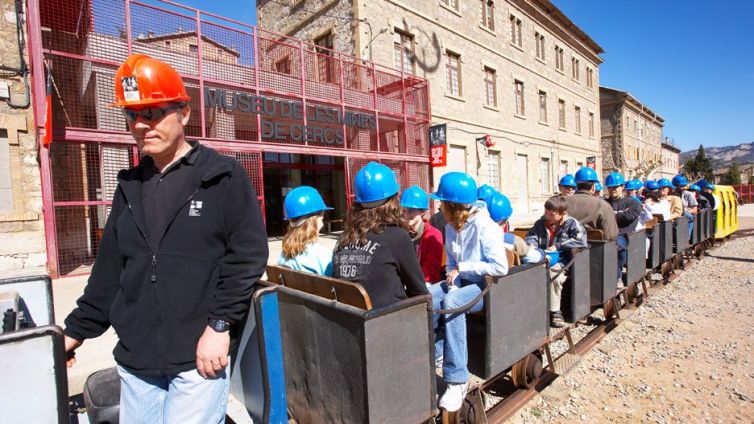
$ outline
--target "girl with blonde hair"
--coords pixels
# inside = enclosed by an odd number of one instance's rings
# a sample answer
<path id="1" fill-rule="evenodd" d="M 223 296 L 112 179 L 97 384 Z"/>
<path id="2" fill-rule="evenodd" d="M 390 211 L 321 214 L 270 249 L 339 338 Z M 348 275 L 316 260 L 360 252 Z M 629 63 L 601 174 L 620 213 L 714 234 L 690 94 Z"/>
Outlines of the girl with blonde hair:
<path id="1" fill-rule="evenodd" d="M 284 212 L 289 222 L 289 226 L 283 238 L 281 254 L 278 261 L 278 265 L 319 275 L 332 276 L 332 251 L 319 243 L 319 233 L 323 225 L 324 211 L 333 209 L 326 206 L 320 194 L 311 186 L 300 186 L 290 191 L 284 201 Z"/>

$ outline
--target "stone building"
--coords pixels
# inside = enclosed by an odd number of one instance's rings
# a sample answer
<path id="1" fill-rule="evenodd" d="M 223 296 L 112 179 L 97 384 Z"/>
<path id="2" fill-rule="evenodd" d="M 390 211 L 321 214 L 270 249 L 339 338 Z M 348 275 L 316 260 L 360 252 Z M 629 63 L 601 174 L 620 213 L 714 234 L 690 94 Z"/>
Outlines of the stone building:
<path id="1" fill-rule="evenodd" d="M 661 145 L 661 166 L 659 170 L 651 176 L 654 178 L 666 178 L 670 179 L 678 174 L 681 165 L 680 162 L 680 149 L 674 146 L 667 137 Z"/>
<path id="2" fill-rule="evenodd" d="M 463 170 L 507 194 L 513 202 L 516 222 L 531 221 L 542 213 L 544 200 L 557 189 L 557 181 L 561 175 L 573 172 L 592 156 L 601 169 L 600 151 L 599 66 L 603 49 L 548 0 L 438 0 L 415 2 L 400 0 L 301 0 L 290 2 L 257 0 L 259 27 L 385 64 L 429 80 L 433 124 L 447 124 L 447 166 L 432 169 L 435 187 L 443 173 L 454 170 Z M 476 140 L 490 135 L 494 146 L 488 149 Z"/>
<path id="3" fill-rule="evenodd" d="M 23 67 L 29 67 L 28 49 L 25 41 L 26 28 L 23 10 L 16 10 L 14 2 L 5 1 L 0 6 L 0 52 L 3 68 L 0 72 L 0 273 L 4 276 L 35 272 L 44 272 L 46 258 L 40 175 L 38 161 L 34 114 L 30 101 L 30 78 L 25 81 Z M 16 33 L 19 28 L 24 35 L 20 41 Z"/>
<path id="4" fill-rule="evenodd" d="M 618 171 L 629 177 L 645 177 L 652 178 L 663 169 L 674 165 L 676 170 L 678 159 L 676 153 L 674 162 L 670 163 L 663 159 L 662 145 L 664 120 L 661 116 L 651 110 L 628 92 L 606 87 L 600 87 L 601 142 L 602 148 L 602 162 L 603 176 L 614 171 Z"/>

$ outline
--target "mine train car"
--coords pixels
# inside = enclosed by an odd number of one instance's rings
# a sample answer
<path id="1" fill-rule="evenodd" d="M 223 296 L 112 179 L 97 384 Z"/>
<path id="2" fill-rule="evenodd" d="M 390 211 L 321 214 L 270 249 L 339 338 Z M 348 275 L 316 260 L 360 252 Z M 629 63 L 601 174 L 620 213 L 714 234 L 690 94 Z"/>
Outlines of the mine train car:
<path id="1" fill-rule="evenodd" d="M 727 188 L 718 186 L 716 193 L 724 200 L 716 212 L 705 209 L 696 214 L 690 238 L 685 216 L 669 222 L 656 218 L 647 223 L 647 228 L 629 235 L 627 264 L 622 277 L 626 289 L 616 288 L 617 247 L 614 240 L 604 240 L 600 231 L 589 231 L 589 248 L 570 251 L 568 279 L 564 285 L 561 306 L 568 327 L 556 330 L 549 327 L 548 287 L 550 276 L 547 262 L 512 266 L 507 276 L 487 280 L 483 310 L 468 317 L 469 368 L 473 376 L 462 410 L 449 415 L 437 409 L 437 393 L 443 389 L 435 368 L 431 300 L 429 295 L 411 298 L 374 310 L 364 289 L 359 284 L 270 266 L 252 301 L 252 310 L 244 328 L 239 351 L 232 354 L 232 393 L 256 422 L 351 423 L 495 422 L 511 413 L 512 403 L 521 404 L 533 387 L 563 372 L 560 359 L 578 353 L 580 346 L 574 346 L 569 329 L 595 317 L 591 315 L 601 308 L 604 319 L 594 330 L 616 325 L 622 308 L 637 308 L 656 285 L 666 284 L 692 255 L 699 254 L 737 229 L 735 198 Z M 38 315 L 37 327 L 0 334 L 0 356 L 37 358 L 45 372 L 16 369 L 13 379 L 26 382 L 0 398 L 4 409 L 18 415 L 23 422 L 68 422 L 68 408 L 61 330 L 52 323 L 50 281 L 42 278 L 33 281 L 34 288 L 23 288 L 24 280 L 0 282 L 0 292 L 11 288 L 26 302 L 27 316 Z M 91 376 L 83 391 L 89 423 L 117 422 L 117 376 L 104 370 Z M 502 381 L 511 388 L 511 393 L 490 408 L 485 389 Z M 549 345 L 560 339 L 568 341 L 568 351 L 555 359 Z M 41 400 L 35 408 L 17 408 L 17 404 L 28 404 L 30 398 Z M 50 387 L 42 400 L 38 387 Z M 509 252 L 510 264 L 518 264 L 516 258 Z"/>

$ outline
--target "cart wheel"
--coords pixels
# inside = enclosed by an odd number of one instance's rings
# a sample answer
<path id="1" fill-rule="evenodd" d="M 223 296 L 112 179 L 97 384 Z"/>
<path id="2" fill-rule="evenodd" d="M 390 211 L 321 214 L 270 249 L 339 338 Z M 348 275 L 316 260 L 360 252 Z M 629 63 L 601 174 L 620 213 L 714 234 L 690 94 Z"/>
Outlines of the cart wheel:
<path id="1" fill-rule="evenodd" d="M 481 395 L 472 390 L 467 395 L 457 416 L 456 421 L 459 424 L 474 424 L 486 422 L 484 418 L 485 414 L 483 402 L 479 402 L 474 398 Z"/>
<path id="2" fill-rule="evenodd" d="M 603 312 L 606 319 L 609 319 L 615 316 L 617 311 L 616 304 L 616 300 L 617 299 L 613 298 L 606 301 L 603 305 Z"/>
<path id="3" fill-rule="evenodd" d="M 512 367 L 511 374 L 512 379 L 515 386 L 520 389 L 526 389 L 531 388 L 535 381 L 538 379 L 542 372 L 542 362 L 541 353 L 537 352 L 536 354 L 529 354 L 523 359 L 519 361 Z"/>
<path id="4" fill-rule="evenodd" d="M 628 286 L 626 290 L 628 299 L 629 302 L 633 302 L 637 296 L 638 294 L 638 289 L 636 284 L 631 284 L 633 285 Z"/>

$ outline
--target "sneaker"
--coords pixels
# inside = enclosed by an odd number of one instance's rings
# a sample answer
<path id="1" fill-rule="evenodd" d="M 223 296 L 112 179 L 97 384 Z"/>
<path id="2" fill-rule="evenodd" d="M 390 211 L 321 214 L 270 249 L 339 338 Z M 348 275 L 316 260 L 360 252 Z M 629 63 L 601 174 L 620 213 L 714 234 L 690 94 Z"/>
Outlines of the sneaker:
<path id="1" fill-rule="evenodd" d="M 554 312 L 550 312 L 550 326 L 554 328 L 561 328 L 565 327 L 565 322 L 562 314 L 559 310 Z"/>
<path id="2" fill-rule="evenodd" d="M 469 382 L 463 383 L 448 383 L 446 389 L 439 402 L 439 407 L 444 410 L 450 412 L 454 412 L 460 410 L 467 392 Z"/>

